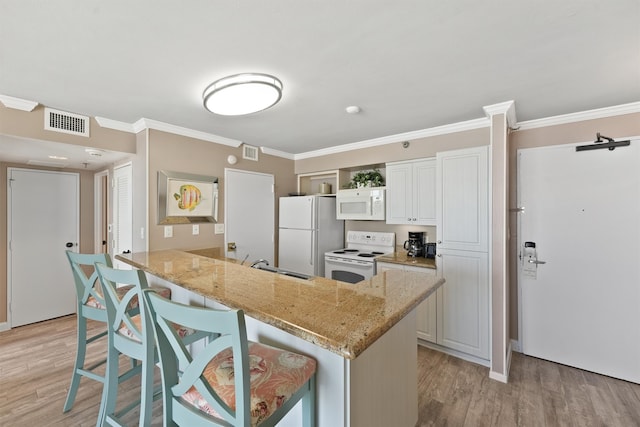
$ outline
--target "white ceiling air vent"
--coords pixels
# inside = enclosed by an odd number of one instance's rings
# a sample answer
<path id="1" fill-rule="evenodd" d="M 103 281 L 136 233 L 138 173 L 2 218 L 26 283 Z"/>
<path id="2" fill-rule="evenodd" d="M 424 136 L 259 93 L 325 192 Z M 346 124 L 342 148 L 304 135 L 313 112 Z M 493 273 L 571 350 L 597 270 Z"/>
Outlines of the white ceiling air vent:
<path id="1" fill-rule="evenodd" d="M 244 144 L 243 147 L 243 159 L 258 161 L 258 148 L 256 147 Z"/>
<path id="2" fill-rule="evenodd" d="M 45 108 L 44 125 L 45 130 L 59 132 L 81 136 L 89 137 L 89 117 L 66 112 L 52 109 L 50 108 Z"/>

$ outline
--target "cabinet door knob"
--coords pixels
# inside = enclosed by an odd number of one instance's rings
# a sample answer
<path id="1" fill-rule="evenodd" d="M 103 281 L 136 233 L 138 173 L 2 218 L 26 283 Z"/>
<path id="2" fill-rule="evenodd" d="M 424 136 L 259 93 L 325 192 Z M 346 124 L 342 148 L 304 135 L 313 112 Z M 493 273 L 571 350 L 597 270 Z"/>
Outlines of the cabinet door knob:
<path id="1" fill-rule="evenodd" d="M 441 254 L 437 254 L 438 257 L 441 257 L 443 255 Z"/>
<path id="2" fill-rule="evenodd" d="M 437 244 L 441 244 L 442 242 L 443 241 L 439 240 L 438 239 Z"/>
<path id="3" fill-rule="evenodd" d="M 411 219 L 414 221 L 417 221 L 417 219 L 415 218 Z"/>

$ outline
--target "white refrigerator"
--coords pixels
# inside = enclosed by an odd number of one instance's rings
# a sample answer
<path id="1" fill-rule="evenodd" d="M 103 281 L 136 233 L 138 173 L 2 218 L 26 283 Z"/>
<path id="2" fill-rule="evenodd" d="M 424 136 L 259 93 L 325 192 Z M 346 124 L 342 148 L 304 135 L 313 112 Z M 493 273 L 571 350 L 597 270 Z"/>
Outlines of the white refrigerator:
<path id="1" fill-rule="evenodd" d="M 344 248 L 344 220 L 336 220 L 336 201 L 335 196 L 297 196 L 293 197 L 281 197 L 279 201 L 279 255 L 278 268 L 314 276 L 324 277 L 324 253 L 333 250 Z"/>

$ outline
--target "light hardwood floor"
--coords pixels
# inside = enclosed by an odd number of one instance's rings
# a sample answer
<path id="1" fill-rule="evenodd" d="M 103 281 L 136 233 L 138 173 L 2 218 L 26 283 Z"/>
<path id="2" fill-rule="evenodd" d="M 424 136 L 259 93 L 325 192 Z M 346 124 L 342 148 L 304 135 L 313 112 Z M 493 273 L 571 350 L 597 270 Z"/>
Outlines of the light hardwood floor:
<path id="1" fill-rule="evenodd" d="M 488 379 L 488 369 L 439 352 L 419 347 L 418 363 L 419 411 L 418 426 L 640 426 L 640 385 L 614 379 L 514 353 L 509 384 L 504 384 Z M 75 405 L 66 415 L 61 412 L 65 400 L 75 353 L 75 316 L 68 316 L 0 333 L 0 426 L 8 427 L 15 426 L 37 427 L 42 426 L 95 426 L 102 386 L 98 382 L 82 379 Z M 138 393 L 138 382 L 134 379 L 124 383 L 119 401 L 133 399 Z M 100 344 L 90 345 L 89 360 L 97 360 L 101 353 Z M 161 402 L 154 404 L 154 425 L 161 425 Z M 137 413 L 132 413 L 126 418 L 132 426 L 137 424 Z M 93 324 L 92 328 L 97 329 L 100 324 Z"/>

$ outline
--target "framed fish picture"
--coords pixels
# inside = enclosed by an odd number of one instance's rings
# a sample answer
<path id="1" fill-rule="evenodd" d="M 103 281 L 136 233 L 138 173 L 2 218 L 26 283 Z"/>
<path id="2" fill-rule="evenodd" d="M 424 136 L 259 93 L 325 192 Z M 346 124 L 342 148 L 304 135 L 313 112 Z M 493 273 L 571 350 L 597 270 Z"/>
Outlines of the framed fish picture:
<path id="1" fill-rule="evenodd" d="M 217 177 L 199 175 L 168 171 L 158 171 L 158 224 L 173 224 L 203 222 L 217 222 L 218 190 L 218 181 Z"/>

